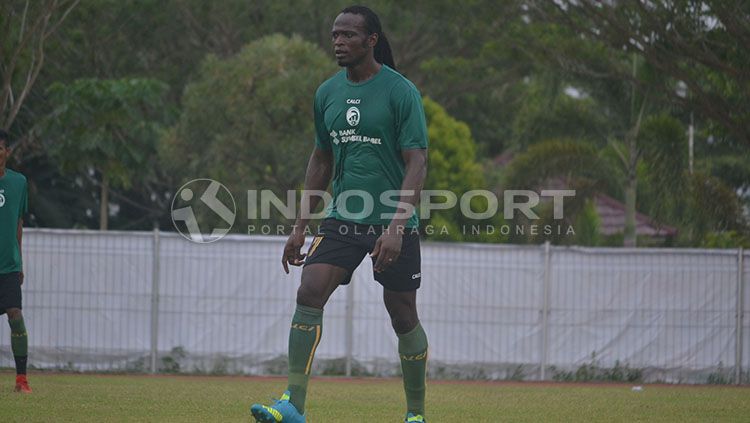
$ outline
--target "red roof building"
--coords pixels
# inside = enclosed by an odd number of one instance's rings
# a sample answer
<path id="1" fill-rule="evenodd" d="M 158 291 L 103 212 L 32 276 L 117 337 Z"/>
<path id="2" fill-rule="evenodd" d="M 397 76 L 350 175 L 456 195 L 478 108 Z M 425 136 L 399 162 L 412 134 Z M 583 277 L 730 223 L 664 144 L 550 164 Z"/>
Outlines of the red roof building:
<path id="1" fill-rule="evenodd" d="M 625 205 L 622 203 L 604 194 L 597 194 L 595 197 L 595 206 L 600 219 L 600 233 L 606 236 L 624 233 L 625 223 Z M 677 235 L 678 231 L 676 228 L 661 224 L 644 214 L 636 212 L 636 232 L 637 236 L 661 237 L 672 237 Z"/>

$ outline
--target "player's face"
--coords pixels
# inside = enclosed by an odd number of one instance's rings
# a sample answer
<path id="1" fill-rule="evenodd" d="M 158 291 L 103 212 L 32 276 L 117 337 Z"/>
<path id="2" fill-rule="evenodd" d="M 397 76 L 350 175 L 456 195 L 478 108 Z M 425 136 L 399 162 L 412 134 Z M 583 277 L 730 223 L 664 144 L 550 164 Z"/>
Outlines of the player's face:
<path id="1" fill-rule="evenodd" d="M 335 57 L 339 66 L 346 67 L 354 66 L 360 63 L 371 54 L 374 46 L 377 42 L 377 34 L 368 35 L 365 29 L 365 20 L 363 16 L 357 14 L 343 13 L 338 15 L 333 25 L 332 34 L 331 32 Z"/>

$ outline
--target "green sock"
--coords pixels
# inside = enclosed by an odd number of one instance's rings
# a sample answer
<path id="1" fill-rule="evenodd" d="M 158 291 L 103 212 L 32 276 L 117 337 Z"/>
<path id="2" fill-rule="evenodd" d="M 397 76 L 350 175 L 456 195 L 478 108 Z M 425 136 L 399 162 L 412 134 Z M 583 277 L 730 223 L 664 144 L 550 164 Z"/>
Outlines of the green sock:
<path id="1" fill-rule="evenodd" d="M 407 412 L 424 416 L 424 408 L 426 384 L 426 369 L 428 344 L 426 335 L 420 323 L 411 331 L 405 334 L 397 334 L 399 340 L 398 347 L 401 363 L 407 406 Z"/>
<path id="2" fill-rule="evenodd" d="M 28 338 L 23 318 L 17 319 L 8 319 L 11 331 L 11 348 L 15 359 L 17 374 L 26 374 L 26 361 L 28 354 Z"/>
<path id="3" fill-rule="evenodd" d="M 289 365 L 288 388 L 290 392 L 290 401 L 300 413 L 304 415 L 304 407 L 308 382 L 315 351 L 320 341 L 322 330 L 322 322 L 323 310 L 305 306 L 297 305 L 292 321 L 289 339 Z"/>

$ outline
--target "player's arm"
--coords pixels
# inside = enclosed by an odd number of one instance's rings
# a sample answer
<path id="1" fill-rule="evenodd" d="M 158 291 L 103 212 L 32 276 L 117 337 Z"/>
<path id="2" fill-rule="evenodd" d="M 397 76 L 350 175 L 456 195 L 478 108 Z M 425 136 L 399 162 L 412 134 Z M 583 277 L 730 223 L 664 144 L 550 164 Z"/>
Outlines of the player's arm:
<path id="1" fill-rule="evenodd" d="M 419 200 L 421 191 L 423 187 L 427 172 L 427 148 L 413 149 L 402 150 L 402 155 L 405 165 L 405 175 L 402 183 L 400 196 L 396 214 L 389 224 L 388 231 L 379 238 L 372 252 L 372 256 L 377 258 L 373 270 L 379 272 L 396 260 L 400 254 L 403 231 Z"/>
<path id="2" fill-rule="evenodd" d="M 402 155 L 405 165 L 405 175 L 402 183 L 397 215 L 390 222 L 389 229 L 403 228 L 408 221 L 419 200 L 421 191 L 423 187 L 427 172 L 427 149 L 411 149 L 402 151 Z"/>
<path id="3" fill-rule="evenodd" d="M 23 263 L 22 245 L 23 225 L 23 219 L 19 219 L 18 221 L 17 230 L 17 239 L 19 251 L 19 255 L 21 256 L 21 262 Z M 20 274 L 20 283 L 23 284 L 24 278 L 24 274 L 23 269 L 21 269 Z"/>
<path id="4" fill-rule="evenodd" d="M 333 155 L 332 150 L 323 150 L 315 146 L 308 162 L 305 178 L 304 189 L 302 195 L 301 204 L 305 205 L 306 210 L 300 210 L 300 213 L 295 223 L 295 228 L 303 230 L 305 226 L 309 223 L 309 214 L 313 212 L 317 206 L 321 198 L 319 195 L 311 195 L 318 191 L 324 191 L 328 187 L 333 171 Z"/>
<path id="5" fill-rule="evenodd" d="M 326 150 L 319 148 L 316 144 L 309 159 L 306 173 L 301 203 L 302 205 L 294 226 L 285 246 L 282 258 L 282 264 L 286 273 L 289 273 L 288 264 L 298 266 L 303 265 L 305 254 L 301 254 L 301 249 L 304 244 L 305 236 L 305 229 L 309 222 L 309 216 L 317 206 L 321 198 L 319 195 L 310 195 L 317 191 L 324 191 L 327 187 L 330 181 L 333 171 L 333 155 L 332 150 Z M 306 209 L 302 211 L 302 207 Z"/>

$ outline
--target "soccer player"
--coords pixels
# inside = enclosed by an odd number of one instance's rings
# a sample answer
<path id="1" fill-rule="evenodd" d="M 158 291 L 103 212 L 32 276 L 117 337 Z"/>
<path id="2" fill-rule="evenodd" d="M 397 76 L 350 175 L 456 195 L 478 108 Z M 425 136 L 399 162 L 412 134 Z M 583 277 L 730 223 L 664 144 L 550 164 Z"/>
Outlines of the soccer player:
<path id="1" fill-rule="evenodd" d="M 16 380 L 15 391 L 25 393 L 31 393 L 26 374 L 28 341 L 22 313 L 22 299 L 21 288 L 24 278 L 21 250 L 22 240 L 23 216 L 27 211 L 27 184 L 26 179 L 22 174 L 6 168 L 7 160 L 11 153 L 10 138 L 7 132 L 0 130 L 0 314 L 7 314 L 11 332 L 11 347 L 15 359 L 16 371 Z"/>
<path id="2" fill-rule="evenodd" d="M 338 286 L 348 284 L 353 272 L 369 252 L 373 262 L 374 278 L 382 285 L 384 302 L 397 336 L 407 406 L 405 422 L 424 422 L 424 409 L 427 338 L 417 316 L 416 293 L 421 281 L 418 217 L 414 211 L 426 175 L 427 159 L 427 137 L 426 122 L 420 94 L 413 84 L 396 71 L 390 47 L 376 14 L 367 7 L 354 6 L 343 9 L 335 20 L 331 34 L 336 61 L 344 69 L 323 83 L 316 92 L 314 106 L 316 141 L 307 169 L 302 203 L 308 211 L 314 209 L 320 198 L 309 191 L 324 191 L 333 177 L 333 200 L 321 228 L 306 254 L 301 254 L 308 219 L 302 214 L 297 219 L 282 256 L 283 269 L 288 273 L 288 265 L 304 265 L 289 337 L 289 361 L 288 390 L 272 405 L 253 404 L 251 411 L 257 422 L 271 423 L 275 422 L 294 423 L 305 422 L 305 399 L 312 362 L 321 337 L 323 309 L 329 297 Z M 371 208 L 363 195 L 351 195 L 357 190 L 374 200 Z M 390 192 L 385 201 L 380 196 Z"/>

